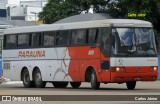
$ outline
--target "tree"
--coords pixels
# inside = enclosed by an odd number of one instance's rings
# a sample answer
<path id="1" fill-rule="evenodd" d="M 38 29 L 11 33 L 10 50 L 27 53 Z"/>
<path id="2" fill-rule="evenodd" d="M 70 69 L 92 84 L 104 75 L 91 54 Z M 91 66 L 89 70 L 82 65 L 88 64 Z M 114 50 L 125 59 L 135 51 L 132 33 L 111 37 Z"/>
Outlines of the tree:
<path id="1" fill-rule="evenodd" d="M 72 12 L 72 8 L 75 8 L 73 4 L 69 4 L 68 2 L 64 2 L 61 0 L 49 0 L 45 7 L 44 7 L 42 12 L 39 13 L 39 18 L 45 22 L 43 23 L 52 23 L 58 20 L 67 17 L 65 16 L 70 16 L 76 14 L 75 12 Z"/>
<path id="2" fill-rule="evenodd" d="M 39 18 L 45 22 L 43 23 L 52 23 L 61 19 L 67 17 L 74 15 L 80 14 L 83 11 L 88 11 L 91 5 L 93 5 L 95 13 L 96 12 L 103 12 L 105 7 L 106 7 L 107 2 L 111 1 L 109 0 L 64 0 L 66 1 L 62 0 L 49 0 L 45 7 L 44 7 L 42 12 L 39 13 Z"/>

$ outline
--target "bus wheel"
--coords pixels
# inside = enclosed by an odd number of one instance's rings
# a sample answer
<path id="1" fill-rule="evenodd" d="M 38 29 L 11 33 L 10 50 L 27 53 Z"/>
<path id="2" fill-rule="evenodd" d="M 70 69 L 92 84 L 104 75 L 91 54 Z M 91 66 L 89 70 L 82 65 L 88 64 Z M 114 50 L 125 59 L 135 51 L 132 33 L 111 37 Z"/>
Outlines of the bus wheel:
<path id="1" fill-rule="evenodd" d="M 46 86 L 46 82 L 42 81 L 42 79 L 41 72 L 38 70 L 37 69 L 34 73 L 34 82 L 36 87 L 39 88 L 44 88 Z"/>
<path id="2" fill-rule="evenodd" d="M 126 82 L 126 85 L 129 90 L 131 90 L 135 89 L 136 83 L 136 81 L 132 81 L 130 82 Z"/>
<path id="3" fill-rule="evenodd" d="M 35 85 L 33 81 L 30 81 L 30 78 L 29 73 L 27 69 L 25 69 L 22 74 L 22 79 L 24 87 L 28 88 L 33 87 L 35 87 Z"/>
<path id="4" fill-rule="evenodd" d="M 66 88 L 68 84 L 68 82 L 52 82 L 53 86 L 56 88 Z"/>
<path id="5" fill-rule="evenodd" d="M 70 82 L 71 86 L 74 88 L 79 88 L 81 84 L 81 82 Z"/>
<path id="6" fill-rule="evenodd" d="M 97 78 L 96 74 L 94 70 L 92 70 L 91 75 L 91 79 L 90 80 L 92 89 L 98 89 L 100 86 L 100 82 L 97 82 Z"/>

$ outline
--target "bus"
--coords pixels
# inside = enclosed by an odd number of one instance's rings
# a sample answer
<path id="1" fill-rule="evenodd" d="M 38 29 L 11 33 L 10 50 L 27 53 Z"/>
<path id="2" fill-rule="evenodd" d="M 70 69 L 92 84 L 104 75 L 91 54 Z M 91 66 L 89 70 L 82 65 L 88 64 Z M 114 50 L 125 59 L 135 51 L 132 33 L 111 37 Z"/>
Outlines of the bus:
<path id="1" fill-rule="evenodd" d="M 2 82 L 3 78 L 2 74 L 3 74 L 2 70 L 3 72 L 2 67 L 2 48 L 3 44 L 2 46 L 3 40 L 3 33 L 6 28 L 8 28 L 12 27 L 12 26 L 6 23 L 4 23 L 0 21 L 0 84 Z"/>
<path id="2" fill-rule="evenodd" d="M 0 36 L 0 79 L 2 76 L 2 42 L 3 40 Z"/>
<path id="3" fill-rule="evenodd" d="M 73 88 L 79 88 L 82 82 L 87 82 L 91 83 L 91 89 L 97 89 L 100 87 L 100 83 L 117 83 L 119 84 L 126 83 L 126 88 L 130 90 L 135 89 L 137 81 L 156 81 L 158 76 L 158 62 L 156 46 L 155 42 L 155 38 L 152 24 L 146 21 L 133 19 L 106 19 L 104 20 L 98 20 L 78 22 L 69 23 L 51 24 L 42 25 L 36 26 L 22 27 L 12 28 L 6 29 L 4 33 L 3 54 L 3 73 L 4 77 L 8 78 L 13 81 L 23 81 L 24 87 L 31 87 L 44 88 L 47 82 L 52 83 L 55 88 L 66 88 L 69 82 Z"/>
<path id="4" fill-rule="evenodd" d="M 160 80 L 160 55 L 158 55 L 158 80 Z"/>
<path id="5" fill-rule="evenodd" d="M 0 82 L 1 84 L 2 76 L 2 47 L 3 45 L 2 46 L 3 37 L 2 32 L 3 34 L 4 26 L 0 24 Z"/>

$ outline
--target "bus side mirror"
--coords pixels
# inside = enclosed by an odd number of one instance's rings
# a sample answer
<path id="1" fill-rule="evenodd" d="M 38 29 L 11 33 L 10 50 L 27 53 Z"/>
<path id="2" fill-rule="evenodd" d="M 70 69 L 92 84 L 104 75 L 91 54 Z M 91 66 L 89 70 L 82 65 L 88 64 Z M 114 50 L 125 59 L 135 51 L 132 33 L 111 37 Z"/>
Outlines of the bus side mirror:
<path id="1" fill-rule="evenodd" d="M 106 60 L 107 61 L 101 61 L 101 69 L 104 70 L 109 70 L 110 66 L 110 62 Z"/>

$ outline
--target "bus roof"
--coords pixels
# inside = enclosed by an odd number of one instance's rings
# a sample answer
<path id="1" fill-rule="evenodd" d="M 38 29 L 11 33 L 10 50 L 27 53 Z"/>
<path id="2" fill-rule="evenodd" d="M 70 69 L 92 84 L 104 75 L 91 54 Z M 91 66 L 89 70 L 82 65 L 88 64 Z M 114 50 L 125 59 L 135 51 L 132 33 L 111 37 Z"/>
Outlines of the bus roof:
<path id="1" fill-rule="evenodd" d="M 53 24 L 49 24 L 34 26 L 19 27 L 13 28 L 9 28 L 4 31 L 4 34 L 8 34 L 25 33 L 38 32 L 47 31 L 66 30 L 71 29 L 88 28 L 105 27 L 112 27 L 110 26 L 115 27 L 152 27 L 152 24 L 150 22 L 141 20 L 131 19 L 106 19 L 104 20 L 97 20 L 91 21 L 77 22 L 67 23 Z"/>

